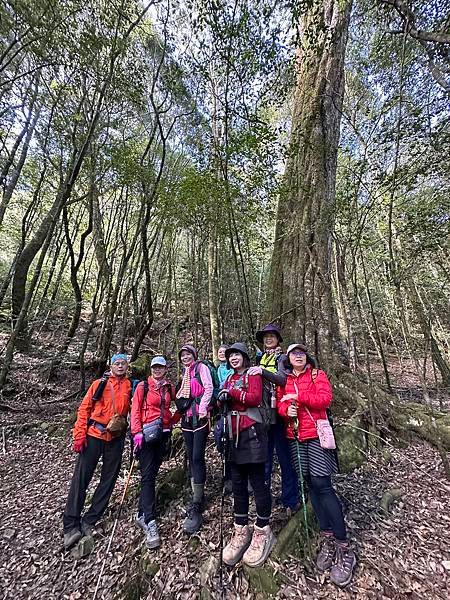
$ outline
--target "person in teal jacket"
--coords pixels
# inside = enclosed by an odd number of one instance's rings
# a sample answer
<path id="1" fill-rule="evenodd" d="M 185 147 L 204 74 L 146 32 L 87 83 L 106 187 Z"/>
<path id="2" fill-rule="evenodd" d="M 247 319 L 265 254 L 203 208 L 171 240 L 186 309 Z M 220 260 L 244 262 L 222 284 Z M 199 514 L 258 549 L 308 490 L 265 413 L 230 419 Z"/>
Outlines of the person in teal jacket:
<path id="1" fill-rule="evenodd" d="M 229 347 L 227 344 L 221 344 L 218 350 L 218 358 L 220 362 L 217 368 L 217 372 L 220 385 L 220 389 L 223 389 L 225 381 L 227 380 L 228 376 L 234 374 L 234 370 L 227 367 L 227 362 L 225 352 Z M 231 474 L 231 469 L 229 461 L 226 461 L 226 465 L 224 485 L 224 490 L 223 490 L 225 494 L 231 494 L 232 489 Z"/>
<path id="2" fill-rule="evenodd" d="M 234 373 L 233 369 L 228 369 L 225 354 L 226 349 L 230 346 L 223 344 L 218 348 L 218 358 L 220 362 L 219 366 L 217 368 L 217 372 L 219 380 L 220 385 L 220 389 L 223 389 L 224 384 L 228 376 Z"/>

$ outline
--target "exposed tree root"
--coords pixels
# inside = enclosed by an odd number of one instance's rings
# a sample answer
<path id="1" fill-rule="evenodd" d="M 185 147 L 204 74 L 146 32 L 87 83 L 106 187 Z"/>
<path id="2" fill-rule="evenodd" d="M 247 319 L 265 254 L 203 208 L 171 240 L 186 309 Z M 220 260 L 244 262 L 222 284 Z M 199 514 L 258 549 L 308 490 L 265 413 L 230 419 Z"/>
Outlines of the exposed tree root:
<path id="1" fill-rule="evenodd" d="M 442 459 L 447 478 L 450 479 L 450 467 L 447 454 L 450 450 L 450 415 L 435 411 L 424 404 L 414 403 L 404 404 L 378 386 L 370 386 L 355 375 L 348 372 L 341 372 L 333 383 L 335 397 L 334 410 L 337 416 L 336 435 L 339 446 L 339 456 L 342 470 L 347 472 L 364 462 L 364 454 L 376 438 L 380 441 L 387 437 L 389 432 L 401 440 L 409 441 L 415 436 L 427 442 L 437 449 Z"/>

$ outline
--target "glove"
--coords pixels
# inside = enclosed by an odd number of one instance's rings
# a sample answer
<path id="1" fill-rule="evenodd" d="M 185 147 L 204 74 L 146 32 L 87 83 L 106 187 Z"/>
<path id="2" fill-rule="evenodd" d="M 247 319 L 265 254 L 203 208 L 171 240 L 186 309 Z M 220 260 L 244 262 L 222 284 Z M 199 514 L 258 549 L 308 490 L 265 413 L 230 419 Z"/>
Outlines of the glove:
<path id="1" fill-rule="evenodd" d="M 220 391 L 218 395 L 218 400 L 222 402 L 226 402 L 228 397 L 228 390 L 224 388 L 225 389 L 220 390 Z"/>
<path id="2" fill-rule="evenodd" d="M 143 441 L 143 434 L 141 433 L 135 434 L 133 438 L 134 452 L 137 452 L 141 450 L 142 449 Z"/>
<path id="3" fill-rule="evenodd" d="M 249 376 L 250 375 L 261 375 L 262 373 L 262 368 L 259 366 L 252 366 L 254 367 L 250 367 L 247 372 Z"/>
<path id="4" fill-rule="evenodd" d="M 82 438 L 82 439 L 74 441 L 72 449 L 75 453 L 81 454 L 87 447 L 87 440 L 86 438 Z"/>

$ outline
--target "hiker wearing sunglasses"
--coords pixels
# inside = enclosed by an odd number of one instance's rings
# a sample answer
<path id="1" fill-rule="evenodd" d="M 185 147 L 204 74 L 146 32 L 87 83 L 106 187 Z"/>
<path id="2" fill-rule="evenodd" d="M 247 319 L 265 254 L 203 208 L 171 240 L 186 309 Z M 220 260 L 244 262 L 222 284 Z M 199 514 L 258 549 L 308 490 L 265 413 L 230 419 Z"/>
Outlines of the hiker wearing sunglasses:
<path id="1" fill-rule="evenodd" d="M 175 394 L 174 387 L 167 378 L 167 363 L 164 356 L 154 356 L 151 362 L 151 374 L 146 381 L 138 384 L 133 396 L 131 414 L 131 432 L 133 436 L 133 443 L 136 455 L 139 459 L 141 474 L 141 488 L 137 518 L 137 524 L 143 529 L 146 539 L 146 545 L 150 550 L 160 546 L 160 538 L 156 520 L 156 507 L 155 494 L 156 478 L 166 452 L 170 437 L 172 416 L 170 410 L 171 401 Z"/>
<path id="2" fill-rule="evenodd" d="M 331 476 L 337 472 L 337 465 L 334 436 L 326 413 L 332 399 L 332 388 L 324 371 L 317 369 L 315 359 L 307 353 L 307 348 L 302 344 L 290 344 L 287 353 L 288 360 L 292 368 L 292 372 L 288 374 L 285 386 L 277 391 L 277 410 L 286 423 L 286 434 L 291 450 L 291 457 L 301 484 L 305 483 L 309 490 L 309 496 L 321 530 L 322 542 L 316 561 L 317 568 L 322 572 L 330 569 L 330 581 L 341 587 L 346 586 L 351 580 L 356 561 L 355 555 L 349 544 L 343 514 L 342 506 L 332 484 Z"/>
<path id="3" fill-rule="evenodd" d="M 210 428 L 209 420 L 210 404 L 214 389 L 211 374 L 207 365 L 198 359 L 198 352 L 191 344 L 184 344 L 179 351 L 179 359 L 183 368 L 182 378 L 178 385 L 175 401 L 178 414 L 182 415 L 181 426 L 186 447 L 188 460 L 188 465 L 192 491 L 192 501 L 187 508 L 185 520 L 183 524 L 183 531 L 191 536 L 201 528 L 204 503 L 204 489 L 206 478 L 206 463 L 205 458 L 206 444 Z"/>
<path id="4" fill-rule="evenodd" d="M 226 350 L 226 355 L 229 366 L 233 369 L 233 374 L 228 377 L 219 396 L 221 402 L 228 402 L 227 413 L 228 429 L 232 434 L 229 445 L 234 513 L 234 531 L 230 541 L 223 551 L 222 559 L 225 564 L 232 566 L 241 560 L 250 567 L 257 567 L 263 564 L 269 555 L 275 543 L 275 539 L 269 524 L 271 513 L 271 500 L 270 491 L 265 482 L 265 463 L 267 459 L 267 430 L 262 411 L 262 379 L 259 374 L 253 375 L 249 374 L 250 360 L 246 346 L 242 343 L 236 343 Z M 252 486 L 256 507 L 256 521 L 253 531 L 249 526 L 249 495 L 248 486 L 249 482 Z"/>
<path id="5" fill-rule="evenodd" d="M 120 470 L 127 426 L 127 416 L 130 409 L 131 383 L 126 376 L 129 364 L 127 354 L 114 354 L 111 359 L 110 365 L 111 371 L 102 378 L 94 381 L 89 388 L 78 409 L 77 418 L 73 431 L 73 451 L 78 455 L 63 517 L 64 537 L 64 549 L 68 549 L 78 542 L 83 535 L 91 535 L 93 527 L 105 512 Z M 100 459 L 102 457 L 102 466 L 99 483 L 96 488 L 89 508 L 85 514 L 81 517 L 85 502 L 87 489 Z"/>
<path id="6" fill-rule="evenodd" d="M 275 323 L 269 323 L 259 331 L 256 332 L 256 338 L 259 344 L 263 345 L 264 351 L 258 359 L 259 365 L 250 368 L 249 375 L 261 375 L 263 379 L 263 393 L 269 397 L 273 412 L 271 425 L 268 432 L 268 455 L 265 472 L 266 482 L 270 491 L 272 477 L 274 452 L 276 452 L 281 473 L 281 496 L 279 500 L 285 509 L 288 517 L 299 508 L 298 483 L 296 473 L 291 464 L 289 448 L 284 432 L 284 424 L 281 419 L 276 416 L 276 388 L 285 384 L 287 375 L 286 362 L 286 357 L 280 346 L 283 341 L 280 329 Z"/>

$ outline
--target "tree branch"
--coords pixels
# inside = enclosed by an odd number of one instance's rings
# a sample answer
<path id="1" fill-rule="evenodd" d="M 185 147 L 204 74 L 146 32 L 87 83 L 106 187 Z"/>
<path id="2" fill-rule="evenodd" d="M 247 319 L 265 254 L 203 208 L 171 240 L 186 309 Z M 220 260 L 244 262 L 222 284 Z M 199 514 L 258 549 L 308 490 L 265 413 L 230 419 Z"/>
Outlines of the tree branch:
<path id="1" fill-rule="evenodd" d="M 450 44 L 450 34 L 442 32 L 431 32 L 418 29 L 416 27 L 414 14 L 403 0 L 379 0 L 381 3 L 393 6 L 404 22 L 404 28 L 402 33 L 406 30 L 410 36 L 418 40 L 426 42 L 432 42 L 440 44 Z"/>

